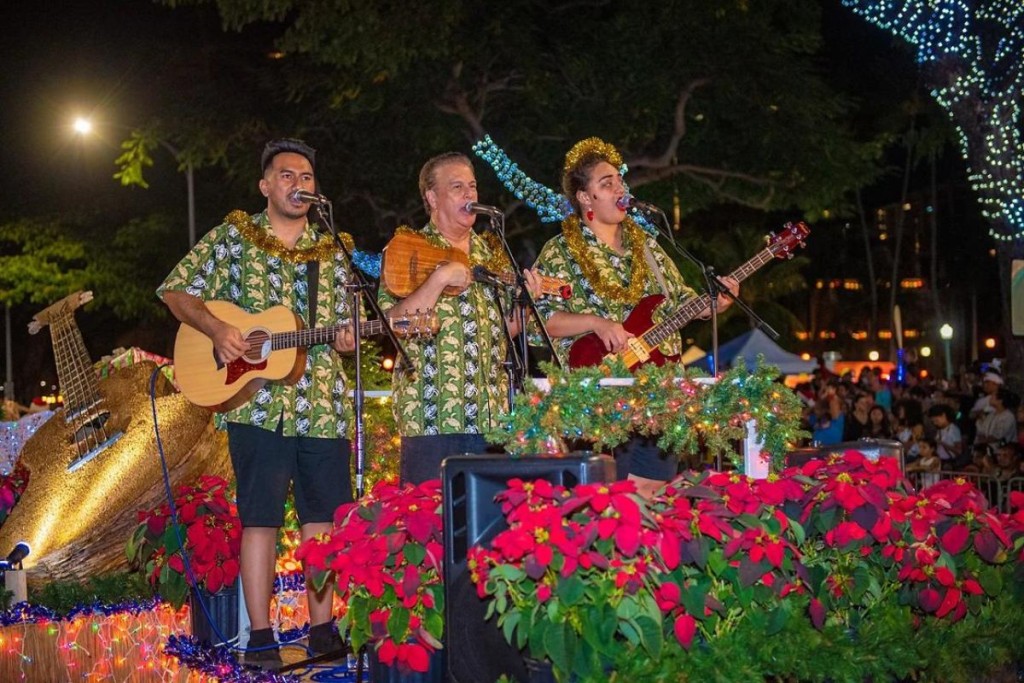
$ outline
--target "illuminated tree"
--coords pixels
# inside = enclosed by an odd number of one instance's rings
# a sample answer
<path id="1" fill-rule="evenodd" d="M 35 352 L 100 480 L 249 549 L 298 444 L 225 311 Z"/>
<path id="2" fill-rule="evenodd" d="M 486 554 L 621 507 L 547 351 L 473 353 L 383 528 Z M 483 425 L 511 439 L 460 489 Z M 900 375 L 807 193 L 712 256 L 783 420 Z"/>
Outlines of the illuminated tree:
<path id="1" fill-rule="evenodd" d="M 973 2 L 966 0 L 842 0 L 843 5 L 877 26 L 913 44 L 926 84 L 935 100 L 945 109 L 957 131 L 960 150 L 968 165 L 968 178 L 979 199 L 984 217 L 989 221 L 989 234 L 996 240 L 999 256 L 1003 316 L 1009 366 L 1017 373 L 1024 365 L 1024 350 L 1019 342 L 1011 342 L 1009 300 L 1010 260 L 1024 255 L 1024 142 L 1021 137 L 1022 124 L 1021 97 L 1024 80 L 1024 5 L 1018 0 L 993 0 Z"/>

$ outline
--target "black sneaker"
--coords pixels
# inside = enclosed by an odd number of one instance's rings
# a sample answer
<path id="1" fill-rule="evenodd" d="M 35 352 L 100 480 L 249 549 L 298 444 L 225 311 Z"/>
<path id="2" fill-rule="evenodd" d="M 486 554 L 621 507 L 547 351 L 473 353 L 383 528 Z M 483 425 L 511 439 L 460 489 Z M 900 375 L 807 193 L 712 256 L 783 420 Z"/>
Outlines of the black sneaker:
<path id="1" fill-rule="evenodd" d="M 347 652 L 347 646 L 340 636 L 336 623 L 333 620 L 327 623 L 311 626 L 308 641 L 308 646 L 314 656 L 318 656 L 333 653 L 337 653 L 336 659 L 342 659 Z"/>
<path id="2" fill-rule="evenodd" d="M 276 671 L 283 666 L 280 650 L 272 629 L 268 628 L 251 631 L 249 640 L 244 657 L 244 664 L 254 665 L 264 670 Z"/>

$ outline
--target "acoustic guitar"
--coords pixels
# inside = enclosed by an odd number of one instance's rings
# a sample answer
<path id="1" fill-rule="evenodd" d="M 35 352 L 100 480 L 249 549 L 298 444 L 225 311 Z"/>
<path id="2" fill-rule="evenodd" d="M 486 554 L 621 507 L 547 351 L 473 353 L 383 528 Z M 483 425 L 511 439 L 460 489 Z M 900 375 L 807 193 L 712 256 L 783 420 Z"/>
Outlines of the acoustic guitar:
<path id="1" fill-rule="evenodd" d="M 654 311 L 664 302 L 665 296 L 658 294 L 642 298 L 623 323 L 623 327 L 635 337 L 628 339 L 626 348 L 618 354 L 631 370 L 646 363 L 653 363 L 660 366 L 669 361 L 678 360 L 678 356 L 667 356 L 660 351 L 659 345 L 689 322 L 711 304 L 711 297 L 706 294 L 690 299 L 677 310 L 666 316 L 660 323 L 653 324 Z M 810 231 L 805 223 L 786 223 L 779 235 L 771 234 L 767 237 L 768 246 L 729 275 L 739 281 L 743 281 L 774 258 L 791 258 L 795 247 L 804 247 L 804 240 Z M 569 349 L 568 360 L 571 368 L 597 365 L 606 357 L 615 357 L 606 351 L 603 341 L 593 332 L 575 341 Z"/>
<path id="2" fill-rule="evenodd" d="M 302 319 L 285 306 L 276 306 L 256 314 L 250 314 L 230 302 L 213 300 L 204 303 L 214 316 L 240 329 L 244 340 L 248 343 L 248 351 L 239 358 L 225 365 L 217 359 L 212 340 L 205 334 L 186 324 L 181 325 L 176 337 L 174 351 L 175 376 L 181 392 L 194 404 L 218 412 L 230 410 L 242 404 L 270 380 L 292 385 L 303 375 L 306 362 L 306 346 L 331 343 L 341 328 L 350 326 L 350 321 L 320 328 L 305 328 Z M 437 332 L 439 325 L 435 313 L 429 311 L 418 315 L 389 319 L 388 323 L 398 337 L 431 336 Z M 366 336 L 379 335 L 384 331 L 382 320 L 371 320 L 361 323 L 361 335 Z"/>
<path id="3" fill-rule="evenodd" d="M 467 254 L 458 249 L 433 246 L 423 235 L 402 230 L 395 235 L 385 248 L 382 255 L 381 282 L 387 291 L 396 297 L 405 298 L 417 289 L 438 267 L 453 261 L 461 263 L 469 269 L 475 281 L 486 282 L 497 280 L 507 285 L 515 285 L 515 274 L 511 272 L 494 273 L 481 266 L 471 266 Z M 565 281 L 550 277 L 541 277 L 542 294 L 556 296 L 568 299 L 572 296 L 572 286 Z M 463 290 L 457 287 L 446 287 L 442 293 L 446 295 L 459 295 Z"/>

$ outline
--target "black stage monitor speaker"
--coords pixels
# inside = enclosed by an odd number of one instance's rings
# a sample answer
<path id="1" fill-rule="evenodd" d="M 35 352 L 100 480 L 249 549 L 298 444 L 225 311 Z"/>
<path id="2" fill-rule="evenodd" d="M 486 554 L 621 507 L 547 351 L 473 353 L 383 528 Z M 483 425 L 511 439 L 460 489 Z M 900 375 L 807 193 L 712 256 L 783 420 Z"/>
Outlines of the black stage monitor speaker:
<path id="1" fill-rule="evenodd" d="M 451 683 L 474 683 L 496 681 L 503 673 L 518 681 L 527 681 L 527 674 L 521 653 L 507 643 L 494 621 L 485 622 L 486 603 L 478 597 L 467 570 L 467 551 L 472 546 L 489 544 L 496 535 L 507 528 L 501 509 L 494 499 L 497 494 L 506 489 L 508 480 L 515 478 L 530 480 L 543 479 L 569 488 L 577 484 L 615 480 L 615 461 L 609 456 L 585 453 L 566 456 L 512 458 L 506 455 L 465 455 L 449 457 L 442 463 L 443 501 L 445 601 L 445 632 L 448 676 Z"/>

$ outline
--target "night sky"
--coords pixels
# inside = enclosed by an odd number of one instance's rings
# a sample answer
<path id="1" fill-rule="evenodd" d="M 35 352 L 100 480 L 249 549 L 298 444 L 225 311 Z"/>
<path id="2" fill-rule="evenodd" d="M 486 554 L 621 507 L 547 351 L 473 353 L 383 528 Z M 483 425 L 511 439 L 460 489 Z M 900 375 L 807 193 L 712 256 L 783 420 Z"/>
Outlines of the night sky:
<path id="1" fill-rule="evenodd" d="M 7 174 L 6 189 L 0 196 L 0 220 L 79 211 L 107 217 L 114 227 L 133 217 L 161 210 L 184 219 L 186 202 L 185 181 L 167 152 L 155 150 L 155 165 L 146 171 L 150 189 L 122 188 L 112 177 L 119 143 L 129 127 L 156 115 L 153 93 L 165 93 L 173 79 L 162 70 L 171 51 L 187 51 L 201 60 L 205 48 L 228 41 L 255 60 L 263 59 L 272 46 L 272 28 L 260 25 L 240 33 L 223 33 L 216 11 L 208 6 L 171 9 L 146 0 L 88 0 L 70 3 L 42 0 L 34 3 L 4 3 L 0 12 L 6 36 L 0 45 L 4 74 L 0 84 L 0 151 Z M 824 67 L 833 70 L 837 84 L 872 105 L 883 109 L 916 85 L 916 68 L 898 42 L 839 7 L 837 0 L 825 0 L 823 34 L 828 42 Z M 197 172 L 198 228 L 200 234 L 216 223 L 229 207 L 215 190 L 221 180 L 216 170 Z M 898 172 L 893 172 L 864 194 L 868 202 L 878 205 L 898 197 Z M 78 115 L 90 116 L 100 126 L 87 140 L 74 135 L 69 124 Z M 945 179 L 963 177 L 959 159 L 953 154 L 943 161 Z M 97 337 L 93 356 L 108 353 L 114 341 Z M 14 345 L 39 345 L 41 338 L 26 338 L 19 326 Z M 807 252 L 813 256 L 836 248 L 820 239 Z M 131 335 L 121 335 L 116 342 L 132 342 Z M 975 207 L 963 202 L 962 211 L 973 212 Z M 251 197 L 256 207 L 255 173 Z M 181 252 L 184 245 L 168 245 Z M 810 278 L 829 275 L 811 272 Z"/>

